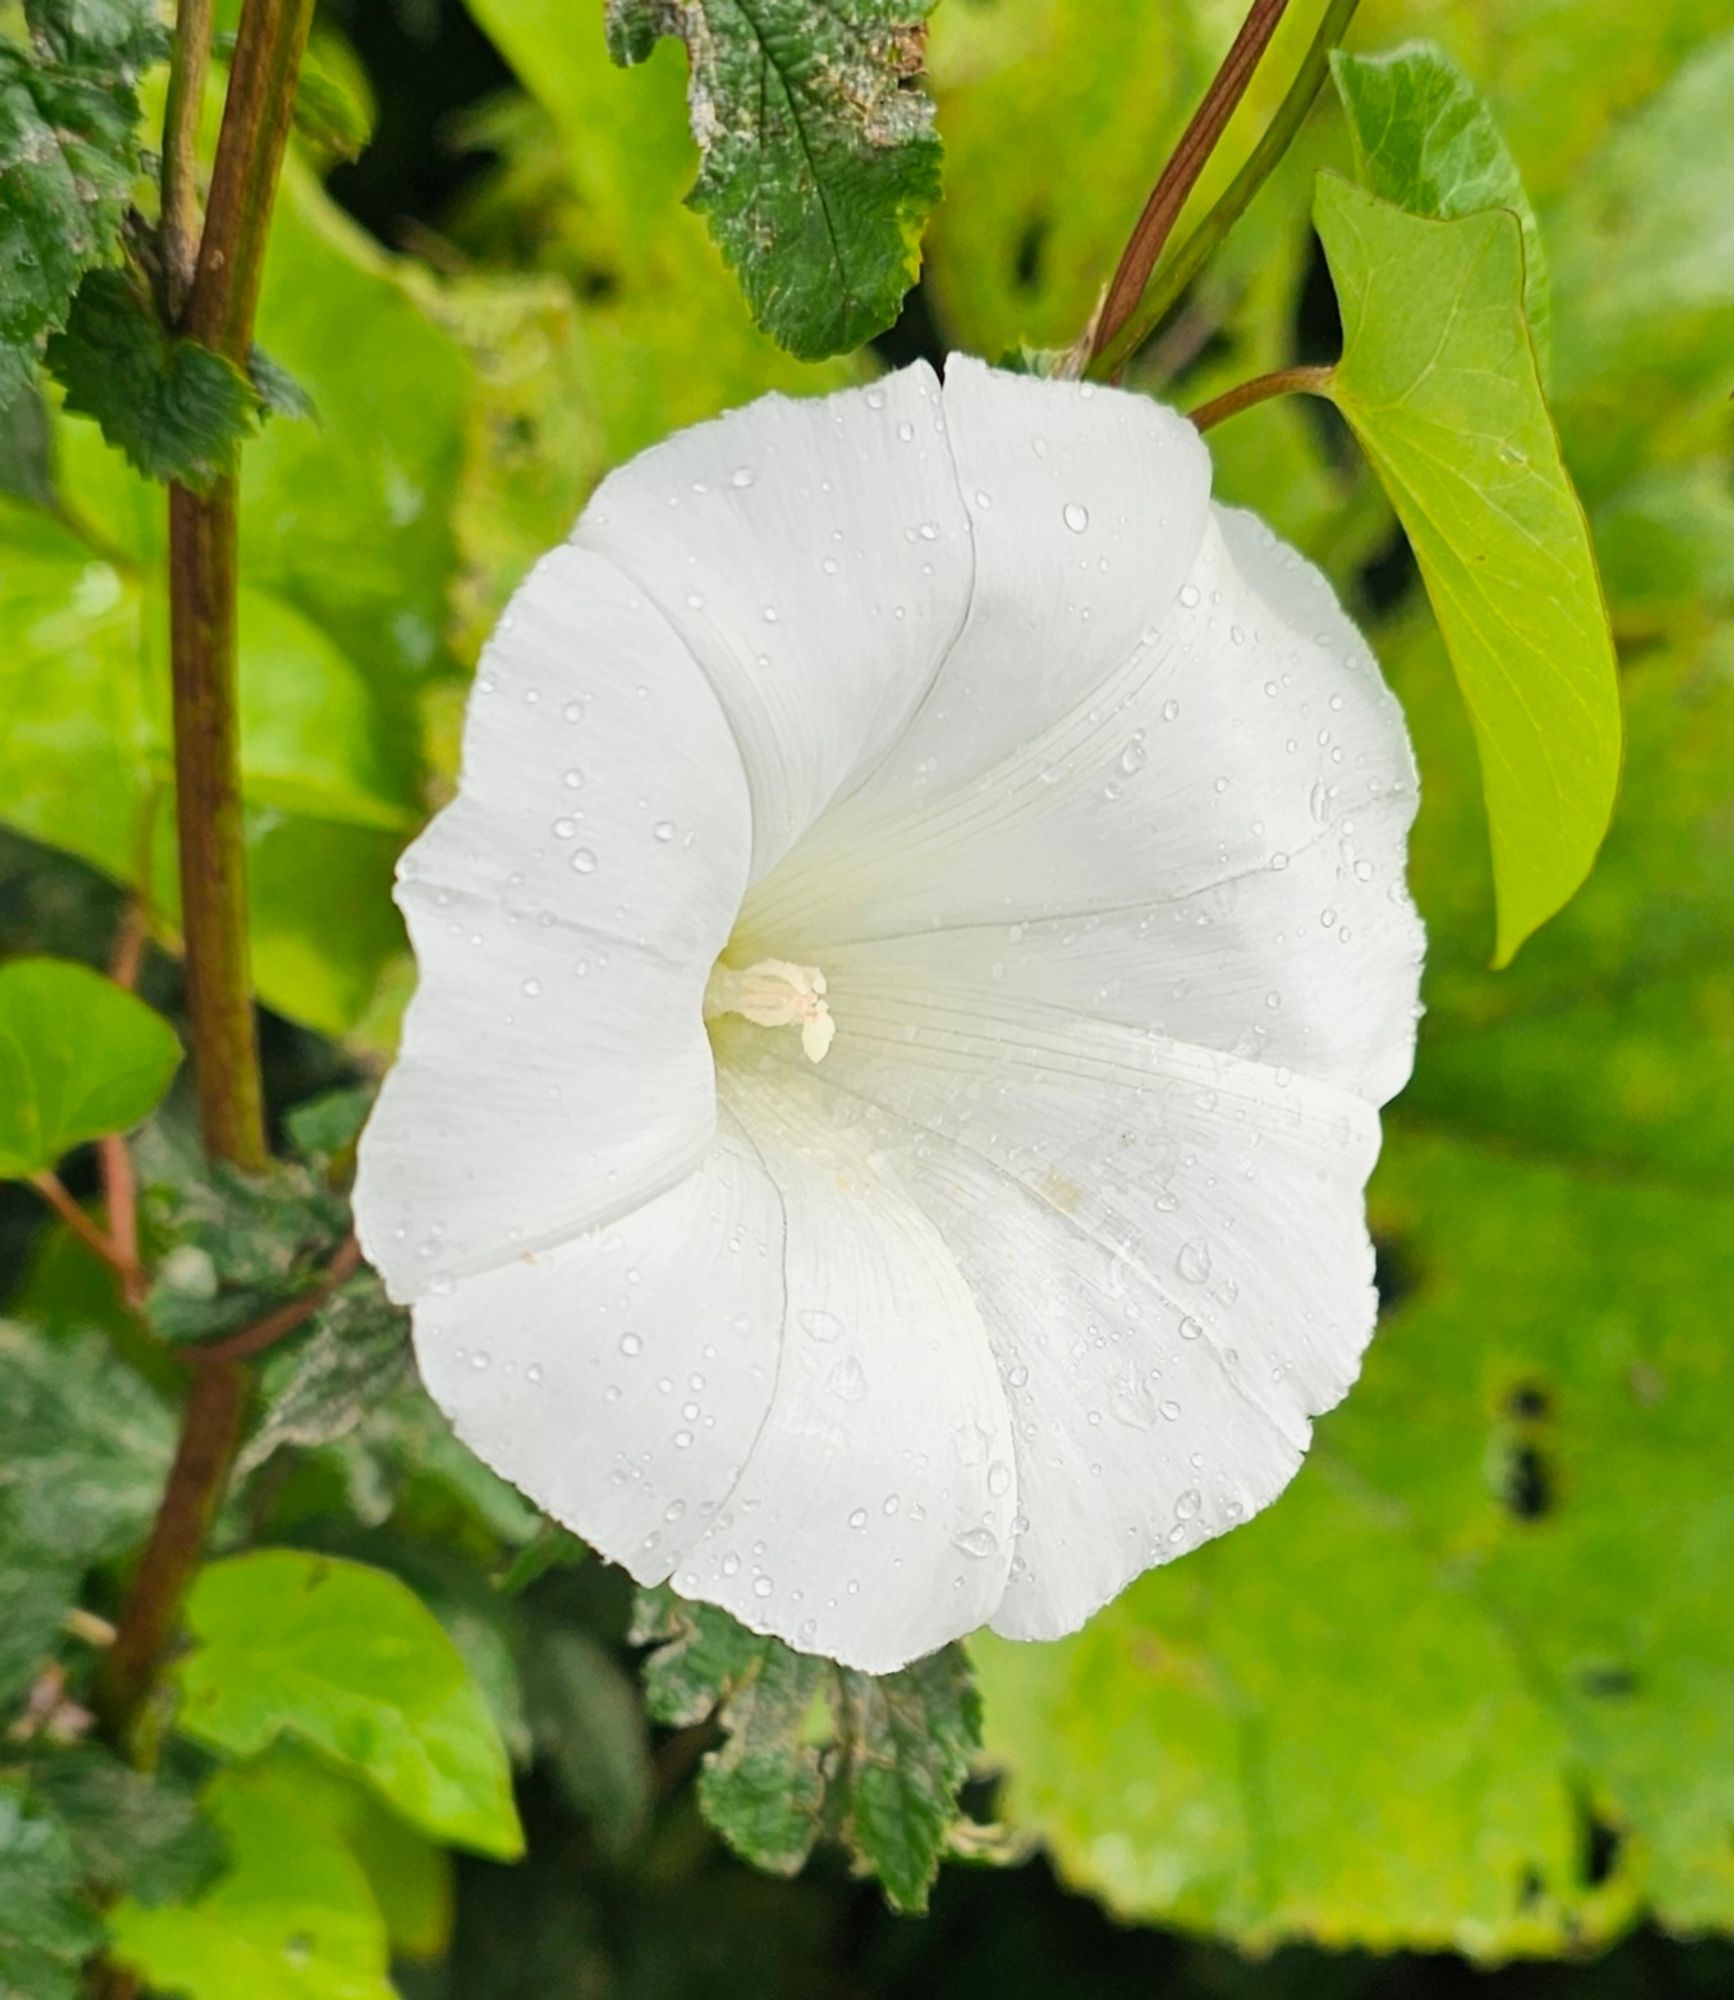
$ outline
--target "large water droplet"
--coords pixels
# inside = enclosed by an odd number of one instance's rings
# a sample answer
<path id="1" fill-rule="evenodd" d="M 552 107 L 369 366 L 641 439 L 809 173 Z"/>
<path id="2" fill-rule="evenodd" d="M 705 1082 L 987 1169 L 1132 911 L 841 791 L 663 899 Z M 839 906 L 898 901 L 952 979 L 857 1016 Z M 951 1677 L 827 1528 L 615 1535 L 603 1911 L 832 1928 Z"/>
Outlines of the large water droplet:
<path id="1" fill-rule="evenodd" d="M 978 1526 L 964 1531 L 955 1538 L 954 1545 L 964 1554 L 974 1560 L 983 1560 L 993 1555 L 999 1547 L 997 1538 L 991 1530 L 984 1526 Z"/>
<path id="2" fill-rule="evenodd" d="M 1067 502 L 1063 508 L 1062 517 L 1067 528 L 1074 533 L 1081 534 L 1088 528 L 1090 516 L 1087 509 L 1078 502 Z"/>
<path id="3" fill-rule="evenodd" d="M 579 848 L 573 854 L 570 865 L 575 872 L 584 875 L 594 873 L 598 865 L 596 854 L 587 848 Z"/>
<path id="4" fill-rule="evenodd" d="M 1202 1284 L 1208 1280 L 1211 1272 L 1211 1253 L 1207 1241 L 1201 1237 L 1190 1240 L 1181 1246 L 1176 1259 L 1176 1268 L 1179 1275 L 1190 1283 Z"/>

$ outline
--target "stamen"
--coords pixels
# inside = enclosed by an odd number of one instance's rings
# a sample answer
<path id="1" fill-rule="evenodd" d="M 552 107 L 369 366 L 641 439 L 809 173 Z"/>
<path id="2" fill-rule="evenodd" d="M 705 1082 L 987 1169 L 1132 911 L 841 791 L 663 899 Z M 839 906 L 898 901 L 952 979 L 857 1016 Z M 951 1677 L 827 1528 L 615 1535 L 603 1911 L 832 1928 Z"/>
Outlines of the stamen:
<path id="1" fill-rule="evenodd" d="M 800 1026 L 803 1051 L 811 1063 L 821 1062 L 831 1046 L 837 1028 L 826 1001 L 826 980 L 820 969 L 768 958 L 741 972 L 719 961 L 711 973 L 704 993 L 703 1013 L 706 1020 L 731 1013 L 763 1027 Z"/>

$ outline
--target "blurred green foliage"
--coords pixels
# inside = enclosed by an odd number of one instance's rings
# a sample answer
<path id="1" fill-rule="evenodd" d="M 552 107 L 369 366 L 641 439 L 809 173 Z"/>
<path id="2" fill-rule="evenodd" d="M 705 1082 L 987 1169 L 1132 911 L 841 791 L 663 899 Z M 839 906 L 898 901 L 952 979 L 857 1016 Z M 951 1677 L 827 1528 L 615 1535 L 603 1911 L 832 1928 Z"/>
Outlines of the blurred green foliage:
<path id="1" fill-rule="evenodd" d="M 1734 506 L 1727 393 L 1734 340 L 1734 5 L 1717 0 L 1563 9 L 1555 0 L 1365 0 L 1354 47 L 1436 38 L 1493 110 L 1459 107 L 1460 152 L 1402 169 L 1330 99 L 1131 379 L 1186 406 L 1263 370 L 1336 356 L 1338 332 L 1311 211 L 1316 170 L 1362 165 L 1380 193 L 1438 215 L 1466 171 L 1531 226 L 1550 271 L 1554 406 L 1564 458 L 1588 507 L 1621 654 L 1627 764 L 1612 837 L 1585 890 L 1502 974 L 1486 968 L 1496 926 L 1473 742 L 1391 504 L 1331 411 L 1269 403 L 1211 434 L 1220 496 L 1251 505 L 1325 566 L 1368 631 L 1409 713 L 1425 776 L 1413 875 L 1432 938 L 1421 1053 L 1373 1192 L 1387 1315 L 1365 1375 L 1286 1499 L 1258 1522 L 1137 1584 L 1070 1642 L 976 1647 L 987 1739 L 961 1829 L 949 1809 L 977 1727 L 965 1683 L 774 1686 L 788 1662 L 709 1614 L 640 1613 L 639 1641 L 661 1640 L 643 1690 L 627 1591 L 468 1455 L 408 1377 L 404 1324 L 366 1278 L 346 1284 L 273 1356 L 149 1785 L 86 1744 L 91 1668 L 165 1477 L 178 1381 L 87 1251 L 21 1205 L 0 1206 L 0 1244 L 18 1247 L 0 1350 L 0 1995 L 73 1996 L 99 1920 L 154 1990 L 206 2000 L 525 2000 L 687 1994 L 750 1978 L 762 1994 L 1461 1994 L 1453 1962 L 1284 1952 L 1262 1965 L 1177 1937 L 1575 1959 L 1646 1920 L 1681 1935 L 1734 1931 L 1734 1699 L 1725 1301 L 1733 1294 Z M 1232 0 L 943 0 L 928 50 L 946 169 L 922 286 L 880 347 L 806 364 L 768 339 L 686 191 L 700 175 L 679 48 L 615 69 L 597 19 L 545 0 L 471 0 L 472 17 L 402 4 L 331 9 L 272 238 L 259 341 L 314 414 L 267 420 L 242 453 L 244 766 L 256 960 L 278 1111 L 313 1100 L 279 1180 L 218 1186 L 192 1163 L 176 1095 L 137 1151 L 163 1262 L 146 1310 L 174 1340 L 219 1338 L 300 1292 L 341 1235 L 353 1116 L 391 1038 L 410 975 L 388 888 L 395 853 L 450 784 L 467 671 L 505 596 L 609 466 L 675 428 L 769 389 L 817 393 L 914 354 L 1066 344 L 1085 322 L 1160 161 L 1241 14 Z M 105 963 L 124 886 L 146 905 L 145 997 L 179 1006 L 160 494 L 53 398 L 0 412 L 0 949 Z M 118 87 L 77 79 L 94 146 L 33 318 L 0 326 L 0 372 L 65 316 L 84 269 L 113 260 L 134 142 L 109 132 Z M 174 1053 L 131 1045 L 121 1012 L 84 1041 L 116 1053 L 102 1112 L 10 1130 L 46 1086 L 4 1086 L 9 1172 L 55 1163 L 81 1199 L 94 1185 L 77 1142 L 147 1115 Z M 1648 1938 L 1594 1968 L 1502 1975 L 1533 1993 L 1720 1993 L 1734 1974 L 1726 1950 Z M 408 121 L 441 186 L 331 172 L 394 237 L 385 249 L 321 185 L 376 109 L 382 156 Z M 895 1924 L 850 1862 L 918 1905 L 947 1846 L 1003 1862 L 1041 1843 L 1065 1884 L 1153 1931 L 1117 1932 L 1044 1872 L 946 1868 L 926 1928 Z M 1297 6 L 1189 209 L 1202 214 L 1259 131 L 1313 24 Z M 125 0 L 44 4 L 44 19 L 137 26 Z M 771 1883 L 724 1856 L 698 1802 L 737 1846 L 807 1872 Z M 36 87 L 0 114 L 0 234 L 13 123 L 41 112 Z M 1438 71 L 1385 67 L 1361 84 L 1445 91 Z"/>

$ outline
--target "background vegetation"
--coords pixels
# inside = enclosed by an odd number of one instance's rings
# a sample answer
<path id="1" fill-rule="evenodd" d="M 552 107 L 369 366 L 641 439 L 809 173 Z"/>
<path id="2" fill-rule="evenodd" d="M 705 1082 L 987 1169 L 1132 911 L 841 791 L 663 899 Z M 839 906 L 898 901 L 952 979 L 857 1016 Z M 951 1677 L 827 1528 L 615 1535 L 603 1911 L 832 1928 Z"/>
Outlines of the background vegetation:
<path id="1" fill-rule="evenodd" d="M 1728 399 L 1734 328 L 1734 8 L 1725 0 L 1365 0 L 1352 46 L 1436 38 L 1490 100 L 1535 207 L 1552 281 L 1552 402 L 1595 535 L 1620 651 L 1628 750 L 1614 831 L 1587 889 L 1500 973 L 1475 756 L 1406 541 L 1341 421 L 1321 404 L 1270 402 L 1211 434 L 1219 495 L 1253 505 L 1327 569 L 1367 628 L 1410 717 L 1425 777 L 1413 876 L 1432 939 L 1420 1057 L 1372 1192 L 1385 1315 L 1364 1376 L 1279 1507 L 1138 1585 L 1065 1644 L 975 1646 L 986 1747 L 927 1920 L 895 1918 L 829 1847 L 791 1882 L 752 1872 L 706 1826 L 695 1780 L 717 1727 L 647 1719 L 626 1587 L 470 1461 L 407 1378 L 398 1329 L 366 1290 L 279 1352 L 218 1540 L 246 1564 L 206 1573 L 160 1802 L 144 1808 L 118 1766 L 38 1752 L 85 1733 L 94 1626 L 114 1613 L 167 1466 L 176 1378 L 98 1259 L 23 1186 L 0 1187 L 0 1702 L 0 1994 L 56 1995 L 97 1934 L 76 1883 L 107 1885 L 109 1927 L 160 1988 L 211 2000 L 377 1996 L 461 2000 L 686 1995 L 750 1981 L 760 1994 L 1450 1995 L 1486 1984 L 1537 1995 L 1713 1994 L 1734 1968 L 1734 1528 L 1727 1349 L 1734 1276 L 1734 504 Z M 152 1229 L 181 1240 L 150 1310 L 171 1339 L 238 1324 L 342 1234 L 328 1203 L 362 1085 L 388 1051 L 412 974 L 387 889 L 396 852 L 450 786 L 466 676 L 505 595 L 606 468 L 667 432 L 771 388 L 811 393 L 956 344 L 989 356 L 1073 340 L 1242 10 L 1219 0 L 943 0 L 928 50 L 946 171 L 920 286 L 873 345 L 813 364 L 761 334 L 687 192 L 696 171 L 677 47 L 622 71 L 575 0 L 352 0 L 323 9 L 266 269 L 258 339 L 318 414 L 269 420 L 243 456 L 242 745 L 254 952 L 273 1131 L 300 1150 L 268 1225 L 190 1166 L 179 1095 L 141 1150 Z M 142 995 L 178 1019 L 160 496 L 77 416 L 28 394 L 0 415 L 0 952 L 110 962 L 138 938 Z M 1331 98 L 1129 379 L 1187 406 L 1263 370 L 1335 357 L 1341 336 L 1310 215 L 1312 174 L 1351 155 Z M 331 1627 L 400 1625 L 418 1670 L 380 1695 L 367 1752 L 322 1737 L 271 1675 L 308 1637 L 291 1613 L 317 1555 L 356 1559 L 389 1579 Z M 1201 211 L 1267 117 L 1313 23 L 1298 8 L 1198 196 Z M 447 1762 L 377 1739 L 391 1712 L 447 1733 Z M 60 1171 L 78 1200 L 96 1196 L 98 1158 L 84 1147 Z M 529 1857 L 517 1845 L 502 1744 L 515 1774 Z"/>

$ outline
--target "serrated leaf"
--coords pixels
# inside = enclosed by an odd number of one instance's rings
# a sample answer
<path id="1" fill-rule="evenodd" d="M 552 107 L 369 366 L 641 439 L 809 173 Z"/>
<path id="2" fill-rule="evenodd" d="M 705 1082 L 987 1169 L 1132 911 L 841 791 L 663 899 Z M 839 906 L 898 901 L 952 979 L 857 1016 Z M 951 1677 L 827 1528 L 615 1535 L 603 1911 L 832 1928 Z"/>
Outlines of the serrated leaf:
<path id="1" fill-rule="evenodd" d="M 859 1674 L 748 1631 L 724 1611 L 679 1599 L 666 1587 L 639 1593 L 632 1635 L 637 1642 L 657 1642 L 644 1667 L 646 1706 L 652 1718 L 670 1727 L 693 1727 L 715 1714 L 724 1740 L 704 1758 L 697 1789 L 705 1816 L 737 1852 L 771 1873 L 791 1875 L 801 1868 L 823 1830 L 843 1840 L 858 1871 L 878 1877 L 894 1909 L 921 1911 L 958 1818 L 958 1795 L 980 1737 L 980 1711 L 967 1659 L 955 1646 L 888 1677 Z"/>
<path id="2" fill-rule="evenodd" d="M 1522 247 L 1515 217 L 1494 211 L 1451 221 L 1417 218 L 1327 173 L 1319 179 L 1314 215 L 1342 310 L 1345 346 L 1328 391 L 1353 428 L 1401 520 L 1432 600 L 1477 737 L 1498 895 L 1496 964 L 1507 964 L 1525 938 L 1566 902 L 1586 876 L 1609 823 L 1620 764 L 1620 709 L 1613 643 L 1584 515 L 1564 467 L 1522 316 Z"/>
<path id="3" fill-rule="evenodd" d="M 689 95 L 692 128 L 703 157 L 691 196 L 737 274 L 758 323 L 797 356 L 812 359 L 851 350 L 889 325 L 919 268 L 921 230 L 940 193 L 940 148 L 930 103 L 919 88 L 928 0 L 681 0 L 608 0 L 609 49 L 619 64 L 641 63 L 665 34 L 685 41 L 691 68 Z"/>
<path id="4" fill-rule="evenodd" d="M 74 291 L 85 271 L 115 257 L 138 160 L 136 100 L 124 76 L 32 62 L 15 46 L 0 39 L 0 403 L 7 402 L 32 379 L 39 336 L 63 326 Z"/>
<path id="5" fill-rule="evenodd" d="M 843 1836 L 861 1865 L 880 1880 L 893 1907 L 906 1912 L 923 1912 L 958 1817 L 957 1799 L 981 1740 L 981 1705 L 966 1655 L 955 1644 L 891 1676 L 874 1677 L 843 1669 L 837 1672 L 839 1733 L 847 1776 Z"/>
<path id="6" fill-rule="evenodd" d="M 166 1021 L 137 997 L 84 965 L 47 958 L 15 959 L 0 969 L 0 1178 L 21 1179 L 49 1170 L 76 1144 L 138 1125 L 156 1107 L 181 1061 L 180 1043 Z"/>
<path id="7" fill-rule="evenodd" d="M 162 1773 L 151 1776 L 135 1771 L 96 1746 L 81 1745 L 42 1756 L 29 1767 L 31 1795 L 48 1809 L 67 1833 L 84 1880 L 106 1894 L 124 1891 L 146 1906 L 182 1900 L 207 1887 L 224 1862 L 222 1841 L 190 1795 Z"/>
<path id="8" fill-rule="evenodd" d="M 353 161 L 366 149 L 373 135 L 374 111 L 365 70 L 345 44 L 330 35 L 314 31 L 297 74 L 292 114 L 297 132 L 326 161 Z"/>
<path id="9" fill-rule="evenodd" d="M 1416 215 L 1453 219 L 1497 207 L 1515 214 L 1522 232 L 1524 309 L 1545 384 L 1551 350 L 1552 310 L 1547 262 L 1540 231 L 1518 169 L 1484 98 L 1456 62 L 1434 43 L 1411 43 L 1388 53 L 1361 57 L 1337 48 L 1331 54 L 1332 76 L 1348 118 L 1358 177 L 1374 194 Z"/>
<path id="10" fill-rule="evenodd" d="M 194 1902 L 155 1909 L 124 1900 L 108 1915 L 112 1955 L 144 1975 L 153 1989 L 201 2000 L 396 2000 L 388 1974 L 389 1947 L 385 1924 L 364 1870 L 319 1817 L 276 1788 L 254 1787 L 247 1772 L 224 1772 L 209 1786 L 205 1803 L 229 1850 L 229 1866 L 212 1887 Z"/>
<path id="11" fill-rule="evenodd" d="M 276 1548 L 228 1559 L 203 1570 L 188 1600 L 187 1625 L 195 1647 L 179 1670 L 179 1728 L 212 1749 L 242 1758 L 256 1755 L 284 1736 L 311 1746 L 353 1772 L 411 1823 L 434 1837 L 506 1859 L 522 1850 L 504 1750 L 481 1694 L 437 1620 L 396 1576 L 353 1562 Z"/>
<path id="12" fill-rule="evenodd" d="M 294 420 L 316 420 L 317 412 L 312 397 L 293 375 L 262 349 L 255 346 L 249 355 L 247 374 L 262 412 Z"/>
<path id="13" fill-rule="evenodd" d="M 82 1576 L 80 1566 L 25 1542 L 18 1532 L 16 1498 L 0 1491 L 0 1715 L 9 1716 L 30 1689 L 43 1665 L 54 1657 L 61 1635 L 63 1615 L 75 1604 Z"/>
<path id="14" fill-rule="evenodd" d="M 103 269 L 87 273 L 74 298 L 65 328 L 50 337 L 44 359 L 64 389 L 67 413 L 95 418 L 105 438 L 145 476 L 207 493 L 216 480 L 234 473 L 239 446 L 256 427 L 259 396 L 245 374 L 225 358 L 189 338 L 166 333 L 143 286 L 126 271 Z"/>
<path id="15" fill-rule="evenodd" d="M 405 1382 L 412 1366 L 408 1312 L 392 1304 L 375 1274 L 365 1271 L 342 1286 L 319 1309 L 306 1336 L 272 1364 L 265 1383 L 265 1412 L 239 1456 L 235 1476 L 240 1479 L 255 1471 L 286 1445 L 314 1447 L 349 1435 L 371 1409 Z"/>
<path id="16" fill-rule="evenodd" d="M 0 1772 L 0 1879 L 6 1886 L 0 1898 L 0 1995 L 6 2000 L 77 2000 L 80 1964 L 102 1943 L 102 1928 L 81 1894 L 77 1857 L 64 1830 L 46 1808 L 32 1798 L 24 1778 Z"/>

